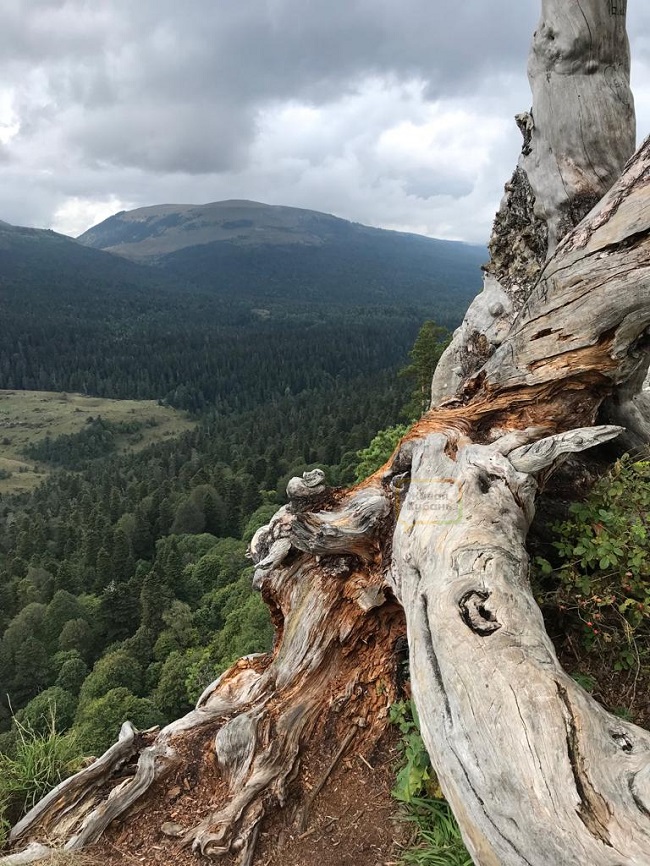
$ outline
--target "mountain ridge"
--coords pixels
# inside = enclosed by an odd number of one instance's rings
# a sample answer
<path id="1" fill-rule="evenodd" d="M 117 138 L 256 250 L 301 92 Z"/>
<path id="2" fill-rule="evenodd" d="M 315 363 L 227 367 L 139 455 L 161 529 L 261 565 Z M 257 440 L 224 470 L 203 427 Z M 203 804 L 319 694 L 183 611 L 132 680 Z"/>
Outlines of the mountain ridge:
<path id="1" fill-rule="evenodd" d="M 439 304 L 441 318 L 450 319 L 445 310 L 459 302 L 466 307 L 480 288 L 480 267 L 486 259 L 485 247 L 366 226 L 316 211 L 235 199 L 203 205 L 155 205 L 115 214 L 82 234 L 77 241 L 85 246 L 109 252 L 137 263 L 145 264 L 224 296 L 256 301 L 265 305 L 281 302 L 385 304 Z"/>
<path id="2" fill-rule="evenodd" d="M 379 238 L 397 237 L 414 239 L 418 242 L 472 249 L 481 247 L 459 241 L 448 241 L 407 232 L 401 232 L 368 226 L 327 213 L 304 208 L 280 205 L 272 205 L 245 199 L 230 199 L 201 205 L 169 203 L 147 206 L 128 211 L 121 211 L 102 221 L 78 236 L 77 240 L 84 245 L 113 252 L 135 260 L 156 259 L 184 248 L 222 241 L 244 245 L 251 244 L 298 244 L 319 245 L 339 237 L 346 232 L 350 235 L 369 235 Z"/>

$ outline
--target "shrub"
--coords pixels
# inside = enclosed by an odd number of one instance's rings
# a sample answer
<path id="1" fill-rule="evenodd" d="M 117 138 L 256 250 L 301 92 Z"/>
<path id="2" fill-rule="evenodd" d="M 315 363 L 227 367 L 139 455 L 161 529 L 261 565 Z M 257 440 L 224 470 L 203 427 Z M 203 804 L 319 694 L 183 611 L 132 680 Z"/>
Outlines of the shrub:
<path id="1" fill-rule="evenodd" d="M 472 861 L 463 843 L 461 834 L 450 807 L 444 799 L 420 734 L 416 711 L 412 702 L 402 701 L 391 706 L 390 721 L 397 726 L 402 734 L 401 747 L 403 758 L 392 793 L 394 797 L 404 804 L 406 820 L 414 824 L 417 832 L 415 843 L 402 854 L 402 863 L 420 866 L 472 866 Z"/>
<path id="2" fill-rule="evenodd" d="M 573 621 L 580 631 L 586 649 L 613 654 L 615 670 L 623 670 L 638 664 L 638 639 L 650 636 L 650 547 L 648 543 L 648 521 L 650 517 L 650 461 L 633 461 L 626 455 L 595 486 L 585 501 L 570 506 L 570 518 L 555 525 L 557 561 L 553 563 L 538 557 L 535 563 L 537 584 L 552 576 L 555 583 L 543 593 L 541 601 L 552 604 L 560 614 Z"/>
<path id="3" fill-rule="evenodd" d="M 110 689 L 106 695 L 89 701 L 79 707 L 74 728 L 77 734 L 79 742 L 86 753 L 101 754 L 116 742 L 121 726 L 126 719 L 130 720 L 136 728 L 142 730 L 159 725 L 164 725 L 166 720 L 164 716 L 149 699 L 137 697 L 124 687 Z"/>
<path id="4" fill-rule="evenodd" d="M 366 448 L 356 452 L 359 460 L 355 473 L 355 482 L 360 482 L 380 468 L 389 458 L 399 442 L 409 429 L 407 425 L 397 425 L 379 431 Z"/>

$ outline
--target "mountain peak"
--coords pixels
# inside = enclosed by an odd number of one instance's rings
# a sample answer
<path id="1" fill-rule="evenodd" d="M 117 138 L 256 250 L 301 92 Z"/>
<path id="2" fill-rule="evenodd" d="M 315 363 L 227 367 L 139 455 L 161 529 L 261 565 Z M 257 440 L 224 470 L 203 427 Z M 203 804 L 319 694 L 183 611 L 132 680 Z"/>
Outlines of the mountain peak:
<path id="1" fill-rule="evenodd" d="M 199 205 L 193 204 L 163 204 L 144 207 L 116 214 L 82 234 L 78 239 L 82 244 L 112 252 L 138 261 L 154 261 L 169 254 L 188 247 L 221 242 L 256 246 L 265 245 L 322 244 L 343 227 L 353 225 L 330 215 L 304 209 L 265 204 L 253 201 L 232 199 Z"/>

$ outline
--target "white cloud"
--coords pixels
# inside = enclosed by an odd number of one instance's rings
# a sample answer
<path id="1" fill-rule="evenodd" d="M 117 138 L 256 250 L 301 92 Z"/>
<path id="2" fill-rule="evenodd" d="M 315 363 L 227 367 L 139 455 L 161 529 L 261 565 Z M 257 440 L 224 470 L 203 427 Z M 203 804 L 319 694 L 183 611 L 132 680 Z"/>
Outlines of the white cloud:
<path id="1" fill-rule="evenodd" d="M 91 226 L 122 210 L 129 210 L 135 205 L 131 202 L 124 201 L 112 196 L 104 200 L 99 200 L 73 196 L 66 199 L 56 210 L 52 219 L 51 228 L 58 232 L 72 236 L 77 236 Z"/>
<path id="2" fill-rule="evenodd" d="M 14 106 L 14 96 L 13 91 L 5 89 L 0 89 L 0 144 L 5 145 L 9 144 L 19 132 L 20 128 L 20 123 L 19 118 Z"/>

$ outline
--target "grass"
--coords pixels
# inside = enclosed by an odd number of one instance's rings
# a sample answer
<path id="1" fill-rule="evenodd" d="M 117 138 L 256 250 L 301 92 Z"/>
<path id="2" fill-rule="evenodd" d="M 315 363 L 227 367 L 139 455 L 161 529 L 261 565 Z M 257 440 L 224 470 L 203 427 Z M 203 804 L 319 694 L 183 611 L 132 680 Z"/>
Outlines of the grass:
<path id="1" fill-rule="evenodd" d="M 52 470 L 47 465 L 34 462 L 23 455 L 23 450 L 27 445 L 40 442 L 48 434 L 54 439 L 62 435 L 78 433 L 90 419 L 99 416 L 113 422 L 155 420 L 155 425 L 144 427 L 137 437 L 125 435 L 118 443 L 118 451 L 140 450 L 153 443 L 177 437 L 195 425 L 180 412 L 160 405 L 155 401 L 113 400 L 65 393 L 38 391 L 0 391 L 0 494 L 26 493 L 43 481 Z"/>
<path id="2" fill-rule="evenodd" d="M 417 832 L 414 844 L 401 854 L 401 862 L 407 866 L 473 866 L 473 862 L 463 843 L 458 826 L 447 802 L 443 800 L 428 797 L 412 798 L 407 807 L 406 820 L 414 824 Z"/>
<path id="3" fill-rule="evenodd" d="M 49 791 L 65 778 L 75 772 L 81 765 L 80 751 L 75 737 L 72 733 L 61 734 L 57 732 L 56 725 L 55 707 L 51 705 L 47 727 L 44 733 L 38 733 L 29 725 L 21 723 L 15 718 L 13 722 L 17 735 L 15 754 L 9 755 L 0 753 L 0 846 L 5 843 L 9 827 L 24 814 Z"/>

